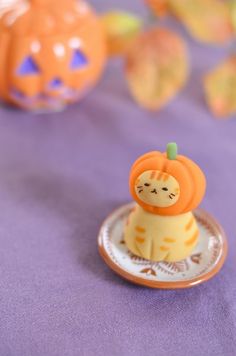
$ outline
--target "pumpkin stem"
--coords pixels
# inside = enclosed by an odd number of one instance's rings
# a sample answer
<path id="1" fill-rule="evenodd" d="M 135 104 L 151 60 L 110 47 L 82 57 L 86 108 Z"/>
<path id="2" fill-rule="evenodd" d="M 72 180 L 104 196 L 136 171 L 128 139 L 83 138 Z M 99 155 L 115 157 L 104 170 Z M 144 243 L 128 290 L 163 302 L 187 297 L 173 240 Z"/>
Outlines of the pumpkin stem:
<path id="1" fill-rule="evenodd" d="M 166 151 L 167 153 L 167 158 L 171 160 L 175 160 L 177 156 L 178 147 L 176 143 L 172 142 L 170 143 L 169 144 L 168 142 Z"/>

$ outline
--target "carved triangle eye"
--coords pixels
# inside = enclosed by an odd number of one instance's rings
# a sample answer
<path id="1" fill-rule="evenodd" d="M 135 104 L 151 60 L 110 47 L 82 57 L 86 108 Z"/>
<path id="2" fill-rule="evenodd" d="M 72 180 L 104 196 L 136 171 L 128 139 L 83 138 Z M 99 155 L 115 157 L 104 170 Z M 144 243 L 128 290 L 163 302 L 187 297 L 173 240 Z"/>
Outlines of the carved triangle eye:
<path id="1" fill-rule="evenodd" d="M 34 60 L 31 56 L 27 56 L 21 64 L 17 72 L 20 76 L 24 76 L 31 75 L 39 74 L 40 72 L 39 68 L 35 61 Z"/>
<path id="2" fill-rule="evenodd" d="M 73 70 L 76 70 L 81 68 L 87 65 L 88 63 L 87 57 L 79 50 L 75 50 L 73 54 L 72 59 L 70 64 L 70 68 Z"/>

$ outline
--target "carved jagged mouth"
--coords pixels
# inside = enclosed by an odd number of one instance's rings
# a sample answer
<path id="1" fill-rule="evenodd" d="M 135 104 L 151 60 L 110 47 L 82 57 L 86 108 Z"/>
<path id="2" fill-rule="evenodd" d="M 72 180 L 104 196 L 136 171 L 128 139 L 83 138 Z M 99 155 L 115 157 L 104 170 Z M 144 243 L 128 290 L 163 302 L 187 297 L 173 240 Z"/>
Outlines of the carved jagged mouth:
<path id="1" fill-rule="evenodd" d="M 10 91 L 10 97 L 21 106 L 26 108 L 43 107 L 54 107 L 60 104 L 65 103 L 71 103 L 76 101 L 83 97 L 90 88 L 87 84 L 82 90 L 72 88 L 64 87 L 57 92 L 56 95 L 52 96 L 49 94 L 42 92 L 34 96 L 27 96 L 21 91 L 17 89 L 13 88 Z"/>

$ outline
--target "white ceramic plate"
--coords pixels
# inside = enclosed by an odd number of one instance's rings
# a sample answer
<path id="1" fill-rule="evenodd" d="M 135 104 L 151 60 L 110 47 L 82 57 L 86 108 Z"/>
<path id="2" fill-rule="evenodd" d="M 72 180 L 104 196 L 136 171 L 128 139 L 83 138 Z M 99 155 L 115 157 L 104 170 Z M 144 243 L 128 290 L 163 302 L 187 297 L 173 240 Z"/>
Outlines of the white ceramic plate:
<path id="1" fill-rule="evenodd" d="M 208 213 L 198 208 L 194 213 L 197 220 L 200 231 L 199 241 L 191 256 L 185 260 L 173 263 L 165 262 L 154 262 L 137 257 L 128 250 L 123 239 L 123 229 L 129 214 L 134 206 L 134 202 L 121 207 L 113 212 L 104 222 L 99 233 L 98 240 L 99 252 L 109 267 L 121 276 L 134 283 L 154 288 L 170 289 L 191 287 L 207 280 L 214 276 L 222 267 L 227 254 L 227 242 L 225 234 L 220 225 Z"/>

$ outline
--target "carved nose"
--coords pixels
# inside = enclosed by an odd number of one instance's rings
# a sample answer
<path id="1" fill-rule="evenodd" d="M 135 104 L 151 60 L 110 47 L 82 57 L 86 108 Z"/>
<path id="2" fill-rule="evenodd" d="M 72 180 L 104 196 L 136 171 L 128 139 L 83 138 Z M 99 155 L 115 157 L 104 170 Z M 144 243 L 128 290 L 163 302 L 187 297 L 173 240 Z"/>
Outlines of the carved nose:
<path id="1" fill-rule="evenodd" d="M 155 188 L 150 192 L 153 193 L 157 194 L 157 190 Z"/>
<path id="2" fill-rule="evenodd" d="M 62 80 L 58 77 L 56 77 L 52 79 L 49 85 L 50 85 L 50 88 L 55 89 L 56 89 L 60 88 L 63 84 Z"/>

